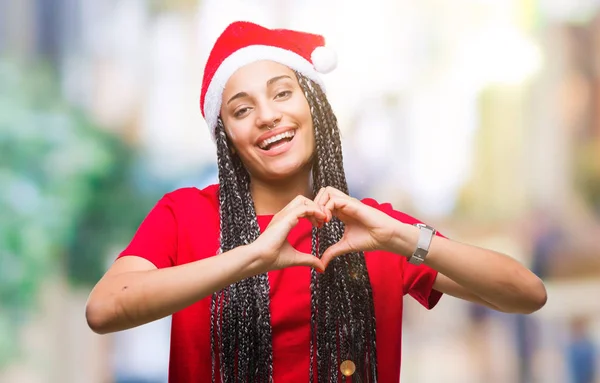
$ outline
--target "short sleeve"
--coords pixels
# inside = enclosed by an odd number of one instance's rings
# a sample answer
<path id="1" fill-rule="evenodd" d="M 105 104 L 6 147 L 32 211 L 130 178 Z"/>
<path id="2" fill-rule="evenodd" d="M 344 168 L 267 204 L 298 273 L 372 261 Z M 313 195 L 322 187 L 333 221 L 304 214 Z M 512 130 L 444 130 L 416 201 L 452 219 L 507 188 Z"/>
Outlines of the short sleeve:
<path id="1" fill-rule="evenodd" d="M 131 255 L 141 257 L 148 260 L 158 268 L 163 268 L 172 266 L 175 264 L 177 248 L 177 224 L 173 209 L 172 201 L 168 196 L 164 196 L 153 208 L 141 223 L 128 246 L 119 254 L 118 258 Z"/>
<path id="2" fill-rule="evenodd" d="M 428 309 L 435 307 L 441 298 L 442 293 L 434 289 L 433 288 L 438 272 L 427 265 L 421 265 L 417 266 L 410 263 L 403 257 L 402 262 L 404 263 L 403 282 L 404 293 L 408 294 L 421 304 L 423 306 Z"/>
<path id="3" fill-rule="evenodd" d="M 427 309 L 431 309 L 436 306 L 442 296 L 442 293 L 432 288 L 439 272 L 424 264 L 417 266 L 408 262 L 407 258 L 403 256 L 401 262 L 402 262 L 403 278 L 402 282 L 404 294 L 408 294 Z M 365 199 L 363 202 L 382 211 L 396 219 L 404 223 L 411 224 L 421 223 L 422 222 L 413 217 L 404 213 L 394 210 L 390 203 L 379 204 L 371 199 Z M 439 232 L 435 234 L 444 238 Z"/>

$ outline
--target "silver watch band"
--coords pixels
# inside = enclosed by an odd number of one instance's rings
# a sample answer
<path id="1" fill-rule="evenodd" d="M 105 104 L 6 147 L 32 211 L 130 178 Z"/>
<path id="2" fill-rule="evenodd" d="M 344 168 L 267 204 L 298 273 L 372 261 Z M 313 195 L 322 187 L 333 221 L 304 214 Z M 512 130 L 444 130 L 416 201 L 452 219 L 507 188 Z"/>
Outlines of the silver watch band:
<path id="1" fill-rule="evenodd" d="M 408 260 L 410 264 L 419 265 L 423 263 L 429 251 L 429 248 L 433 237 L 436 233 L 436 229 L 421 223 L 413 225 L 420 229 L 418 242 L 415 250 Z"/>

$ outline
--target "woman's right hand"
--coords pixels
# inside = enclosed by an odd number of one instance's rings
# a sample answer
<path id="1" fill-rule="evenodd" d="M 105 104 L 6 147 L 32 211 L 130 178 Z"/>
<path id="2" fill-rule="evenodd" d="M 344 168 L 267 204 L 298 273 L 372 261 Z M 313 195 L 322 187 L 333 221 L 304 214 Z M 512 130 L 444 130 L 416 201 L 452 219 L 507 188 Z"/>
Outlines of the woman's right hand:
<path id="1" fill-rule="evenodd" d="M 294 249 L 287 240 L 288 235 L 292 228 L 296 226 L 300 218 L 306 218 L 316 227 L 320 227 L 327 220 L 327 216 L 315 202 L 305 197 L 300 195 L 293 200 L 284 208 L 274 216 L 264 232 L 250 245 L 259 255 L 262 265 L 261 269 L 267 271 L 281 269 L 292 266 L 307 266 L 315 268 L 319 272 L 324 272 L 324 266 L 320 259 L 310 254 L 304 253 Z"/>

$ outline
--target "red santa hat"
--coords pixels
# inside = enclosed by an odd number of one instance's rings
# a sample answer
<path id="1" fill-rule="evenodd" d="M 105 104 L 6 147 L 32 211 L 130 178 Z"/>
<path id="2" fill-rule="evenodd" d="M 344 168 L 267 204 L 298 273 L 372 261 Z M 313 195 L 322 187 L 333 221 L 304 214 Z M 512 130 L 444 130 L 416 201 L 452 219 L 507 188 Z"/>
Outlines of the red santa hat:
<path id="1" fill-rule="evenodd" d="M 206 64 L 200 98 L 200 108 L 214 139 L 214 132 L 220 111 L 222 99 L 222 93 L 226 83 L 236 70 L 250 63 L 261 60 L 269 60 L 277 62 L 303 74 L 317 83 L 324 89 L 324 84 L 317 73 L 327 73 L 335 69 L 337 62 L 335 53 L 325 46 L 324 37 L 320 35 L 285 29 L 269 29 L 253 23 L 239 21 L 229 25 L 220 36 L 213 47 Z"/>

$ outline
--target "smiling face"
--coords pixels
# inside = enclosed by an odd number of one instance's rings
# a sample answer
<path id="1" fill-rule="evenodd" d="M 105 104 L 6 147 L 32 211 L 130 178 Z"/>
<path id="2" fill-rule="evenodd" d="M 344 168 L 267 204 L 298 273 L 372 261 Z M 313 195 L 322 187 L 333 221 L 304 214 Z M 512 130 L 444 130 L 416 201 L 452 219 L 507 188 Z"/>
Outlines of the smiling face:
<path id="1" fill-rule="evenodd" d="M 263 180 L 282 180 L 303 172 L 309 172 L 315 145 L 312 118 L 308 103 L 293 71 L 286 66 L 270 61 L 258 61 L 240 68 L 231 76 L 226 84 L 222 97 L 221 116 L 227 135 L 251 176 Z"/>

